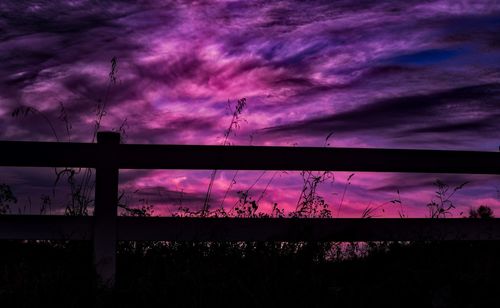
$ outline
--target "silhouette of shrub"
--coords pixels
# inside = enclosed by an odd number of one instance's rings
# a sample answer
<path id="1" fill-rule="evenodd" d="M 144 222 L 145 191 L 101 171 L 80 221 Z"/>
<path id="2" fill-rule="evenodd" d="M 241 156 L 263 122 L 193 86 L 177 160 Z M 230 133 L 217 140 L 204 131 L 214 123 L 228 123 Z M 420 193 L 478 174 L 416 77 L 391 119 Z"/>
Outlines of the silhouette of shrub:
<path id="1" fill-rule="evenodd" d="M 17 203 L 17 199 L 13 193 L 10 186 L 6 184 L 0 184 L 0 215 L 2 215 L 6 214 L 10 212 L 10 205 L 15 204 Z"/>
<path id="2" fill-rule="evenodd" d="M 471 208 L 469 211 L 469 218 L 494 218 L 493 211 L 490 207 L 483 205 L 482 205 L 477 208 Z"/>

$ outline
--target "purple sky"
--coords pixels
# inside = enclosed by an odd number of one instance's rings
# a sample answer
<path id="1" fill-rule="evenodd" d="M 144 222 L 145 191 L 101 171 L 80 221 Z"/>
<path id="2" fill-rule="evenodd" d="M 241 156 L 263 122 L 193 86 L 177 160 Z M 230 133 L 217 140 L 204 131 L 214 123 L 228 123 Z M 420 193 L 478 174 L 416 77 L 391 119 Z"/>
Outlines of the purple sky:
<path id="1" fill-rule="evenodd" d="M 60 119 L 62 103 L 71 124 L 70 141 L 89 142 L 92 138 L 96 101 L 106 100 L 107 113 L 103 120 L 103 129 L 117 129 L 125 121 L 126 143 L 220 144 L 232 117 L 227 101 L 233 104 L 241 97 L 248 98 L 239 129 L 229 139 L 233 145 L 323 146 L 329 133 L 331 146 L 482 150 L 497 151 L 500 144 L 500 6 L 496 1 L 225 1 L 216 2 L 124 1 L 29 1 L 3 0 L 0 7 L 0 140 L 54 141 L 55 137 L 47 121 L 51 122 L 61 140 L 68 140 L 64 124 Z M 479 176 L 357 173 L 351 180 L 341 211 L 341 217 L 358 216 L 367 205 L 376 207 L 396 198 L 398 188 L 407 214 L 411 216 L 425 216 L 427 203 L 434 197 L 432 182 L 438 177 L 453 186 L 470 181 L 453 199 L 458 208 L 454 216 L 472 206 L 487 204 L 500 211 L 499 176 Z M 122 171 L 122 188 L 136 193 L 130 195 L 131 204 L 144 197 L 157 206 L 157 213 L 166 214 L 177 208 L 182 191 L 183 205 L 201 208 L 211 171 L 153 171 Z M 232 207 L 237 190 L 245 190 L 255 183 L 250 192 L 257 200 L 265 189 L 261 204 L 263 211 L 276 202 L 288 209 L 293 208 L 298 199 L 302 181 L 298 173 L 277 173 L 270 171 L 260 176 L 263 172 L 240 172 L 225 204 Z M 51 193 L 53 171 L 42 169 L 2 168 L 0 183 L 9 183 L 19 195 Z M 349 173 L 335 173 L 335 180 L 322 186 L 321 191 L 336 216 Z M 234 172 L 219 172 L 214 185 L 213 206 L 218 206 Z M 44 114 L 12 119 L 11 112 L 21 105 L 34 107 Z M 114 57 L 118 58 L 117 82 L 108 89 L 110 61 Z M 391 203 L 380 207 L 379 216 L 396 216 L 399 209 Z"/>

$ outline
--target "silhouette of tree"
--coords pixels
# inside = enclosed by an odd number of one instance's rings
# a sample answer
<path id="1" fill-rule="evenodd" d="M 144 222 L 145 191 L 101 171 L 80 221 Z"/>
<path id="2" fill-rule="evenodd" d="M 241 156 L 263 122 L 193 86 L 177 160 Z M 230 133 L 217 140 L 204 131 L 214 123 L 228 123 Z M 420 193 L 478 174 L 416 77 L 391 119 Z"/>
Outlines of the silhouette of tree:
<path id="1" fill-rule="evenodd" d="M 469 211 L 469 218 L 494 218 L 493 211 L 491 208 L 485 205 L 482 205 L 477 208 L 471 208 Z"/>
<path id="2" fill-rule="evenodd" d="M 17 203 L 17 199 L 13 193 L 9 185 L 5 184 L 0 184 L 0 215 L 9 213 L 10 211 L 10 205 L 13 204 Z"/>

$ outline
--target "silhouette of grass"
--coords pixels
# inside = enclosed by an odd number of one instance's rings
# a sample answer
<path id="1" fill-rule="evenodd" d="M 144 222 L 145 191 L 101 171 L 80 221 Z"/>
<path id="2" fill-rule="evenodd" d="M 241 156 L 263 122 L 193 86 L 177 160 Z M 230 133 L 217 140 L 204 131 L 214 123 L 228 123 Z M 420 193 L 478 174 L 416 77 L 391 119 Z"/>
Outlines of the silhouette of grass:
<path id="1" fill-rule="evenodd" d="M 222 306 L 254 307 L 259 306 L 297 306 L 318 307 L 323 305 L 345 307 L 495 307 L 498 283 L 500 248 L 496 242 L 478 242 L 348 243 L 335 246 L 340 257 L 325 254 L 327 243 L 236 242 L 119 242 L 117 287 L 111 292 L 100 288 L 92 269 L 90 242 L 0 241 L 0 299 L 3 307 L 32 307 L 48 304 L 52 307 L 101 307 L 112 304 L 121 307 L 134 307 L 138 305 L 183 307 Z"/>
<path id="2" fill-rule="evenodd" d="M 55 178 L 52 191 L 52 196 L 46 195 L 41 196 L 41 207 L 40 214 L 43 214 L 46 207 L 52 203 L 52 199 L 55 198 L 56 190 L 57 185 L 65 179 L 70 189 L 69 198 L 65 208 L 65 214 L 71 216 L 87 216 L 94 205 L 94 201 L 93 197 L 95 186 L 95 182 L 94 173 L 92 168 L 72 168 L 64 167 L 62 168 L 54 168 Z M 114 56 L 110 61 L 111 66 L 107 86 L 102 98 L 95 100 L 95 117 L 91 140 L 91 144 L 95 142 L 103 120 L 107 113 L 107 106 L 112 88 L 117 83 L 118 60 Z M 41 111 L 34 107 L 21 105 L 14 109 L 10 116 L 16 118 L 34 115 L 41 117 L 48 125 L 57 142 L 62 141 L 57 133 L 53 122 Z M 60 112 L 58 119 L 63 122 L 67 136 L 67 141 L 71 142 L 71 134 L 72 126 L 66 109 L 63 102 L 59 102 L 60 108 Z M 126 118 L 117 130 L 122 136 L 126 135 L 125 128 L 128 123 Z"/>
<path id="3" fill-rule="evenodd" d="M 237 102 L 232 115 L 231 121 L 228 128 L 224 133 L 223 139 L 222 146 L 230 145 L 229 138 L 232 133 L 240 127 L 241 115 L 247 103 L 246 98 L 240 98 Z M 212 170 L 210 180 L 207 190 L 203 206 L 201 213 L 202 217 L 206 216 L 209 210 L 210 206 L 210 202 L 213 185 L 215 181 L 217 170 Z M 235 179 L 239 171 L 236 171 L 225 193 L 220 206 L 222 209 L 225 200 L 234 183 L 236 182 Z M 228 107 L 231 108 L 229 100 L 228 102 Z"/>

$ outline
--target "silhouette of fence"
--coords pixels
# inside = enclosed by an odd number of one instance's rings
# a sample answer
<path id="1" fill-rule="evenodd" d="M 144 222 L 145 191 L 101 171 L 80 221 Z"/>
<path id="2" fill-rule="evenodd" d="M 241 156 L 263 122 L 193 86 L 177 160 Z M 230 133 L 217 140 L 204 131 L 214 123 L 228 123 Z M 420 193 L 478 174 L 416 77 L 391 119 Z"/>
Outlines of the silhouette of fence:
<path id="1" fill-rule="evenodd" d="M 94 216 L 84 217 L 57 216 L 13 215 L 0 216 L 0 239 L 83 240 L 93 240 L 96 271 L 108 286 L 114 285 L 116 262 L 116 241 L 122 240 L 209 241 L 349 241 L 420 240 L 500 240 L 500 219 L 373 219 L 331 219 L 309 218 L 294 219 L 274 218 L 191 218 L 169 217 L 117 217 L 118 169 L 207 169 L 230 170 L 313 170 L 442 173 L 487 174 L 500 174 L 500 153 L 495 152 L 382 149 L 232 146 L 162 145 L 120 144 L 120 134 L 112 132 L 100 132 L 96 144 L 0 141 L 0 166 L 45 167 L 88 167 L 96 169 L 95 207 Z"/>

